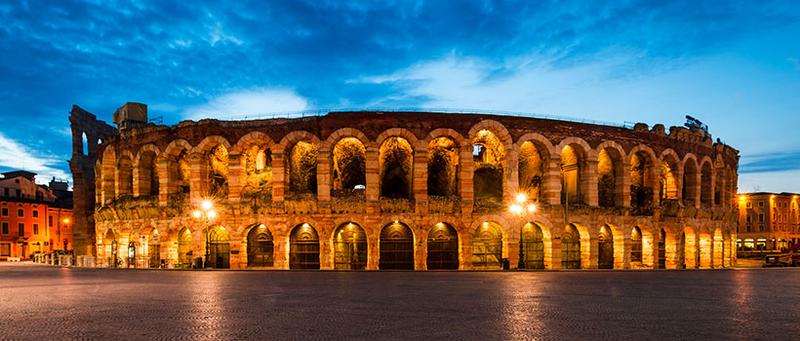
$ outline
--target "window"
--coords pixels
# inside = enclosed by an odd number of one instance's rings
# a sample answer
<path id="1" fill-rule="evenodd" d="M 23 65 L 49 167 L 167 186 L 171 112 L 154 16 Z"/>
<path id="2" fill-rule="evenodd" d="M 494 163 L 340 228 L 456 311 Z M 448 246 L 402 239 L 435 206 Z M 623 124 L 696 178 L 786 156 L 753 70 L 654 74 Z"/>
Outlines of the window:
<path id="1" fill-rule="evenodd" d="M 9 214 L 8 208 L 4 207 L 3 209 L 2 207 L 2 216 L 7 217 Z"/>
<path id="2" fill-rule="evenodd" d="M 18 211 L 17 216 L 19 217 L 23 217 L 24 215 L 24 209 L 18 209 Z"/>
<path id="3" fill-rule="evenodd" d="M 7 197 L 10 195 L 9 190 L 9 188 L 4 188 L 4 196 Z"/>
<path id="4" fill-rule="evenodd" d="M 9 243 L 0 243 L 0 256 L 4 256 L 6 257 L 10 256 L 11 244 Z"/>
<path id="5" fill-rule="evenodd" d="M 0 231 L 1 233 L 5 235 L 9 234 L 9 226 L 8 222 L 2 222 L 2 231 Z"/>
<path id="6" fill-rule="evenodd" d="M 759 222 L 763 222 L 765 221 L 765 217 L 763 213 L 762 213 L 760 214 L 759 215 Z"/>
<path id="7" fill-rule="evenodd" d="M 746 205 L 747 208 L 752 208 L 752 204 L 751 202 L 747 202 Z"/>
<path id="8" fill-rule="evenodd" d="M 34 223 L 33 226 L 33 233 L 34 235 L 38 235 L 39 233 L 39 228 L 38 224 Z"/>
<path id="9" fill-rule="evenodd" d="M 764 231 L 764 225 L 760 225 L 759 227 L 759 231 L 762 232 Z"/>
<path id="10" fill-rule="evenodd" d="M 48 225 L 49 227 L 53 227 L 53 216 L 49 216 L 48 219 Z"/>
<path id="11" fill-rule="evenodd" d="M 21 191 L 20 189 L 16 189 L 15 191 L 16 193 L 16 197 L 21 197 Z"/>
<path id="12" fill-rule="evenodd" d="M 24 236 L 25 232 L 24 223 L 18 223 L 18 235 L 20 236 Z"/>
<path id="13" fill-rule="evenodd" d="M 760 207 L 764 207 L 764 203 L 763 201 L 759 201 L 758 206 Z"/>
<path id="14" fill-rule="evenodd" d="M 751 216 L 748 215 L 746 218 L 746 222 L 749 223 L 751 222 Z"/>
<path id="15" fill-rule="evenodd" d="M 33 212 L 33 218 L 38 218 L 39 216 L 38 212 L 39 211 L 35 210 Z"/>

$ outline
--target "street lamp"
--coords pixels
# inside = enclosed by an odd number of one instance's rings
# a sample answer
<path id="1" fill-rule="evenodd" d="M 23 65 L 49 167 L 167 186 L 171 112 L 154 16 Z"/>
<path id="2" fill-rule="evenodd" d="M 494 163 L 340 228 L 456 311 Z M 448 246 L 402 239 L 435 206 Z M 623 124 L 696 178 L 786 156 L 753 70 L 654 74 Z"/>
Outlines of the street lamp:
<path id="1" fill-rule="evenodd" d="M 536 204 L 532 202 L 528 202 L 528 198 L 526 194 L 520 193 L 515 196 L 515 202 L 509 207 L 509 211 L 513 214 L 522 218 L 529 214 L 534 214 L 537 210 Z M 519 238 L 519 259 L 517 269 L 525 269 L 526 267 L 524 256 L 523 226 L 520 227 Z"/>
<path id="2" fill-rule="evenodd" d="M 199 210 L 194 210 L 192 214 L 195 219 L 200 220 L 204 222 L 205 238 L 205 262 L 204 267 L 207 267 L 210 255 L 209 232 L 209 225 L 211 221 L 217 217 L 217 214 L 213 207 L 214 206 L 212 200 L 206 199 L 201 202 Z"/>

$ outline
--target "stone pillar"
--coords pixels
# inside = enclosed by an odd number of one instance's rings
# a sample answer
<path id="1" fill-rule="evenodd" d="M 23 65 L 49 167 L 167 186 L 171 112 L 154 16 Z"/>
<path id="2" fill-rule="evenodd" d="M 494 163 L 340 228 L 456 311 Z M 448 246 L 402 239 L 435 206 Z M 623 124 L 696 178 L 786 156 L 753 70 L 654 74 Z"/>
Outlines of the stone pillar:
<path id="1" fill-rule="evenodd" d="M 695 195 L 693 199 L 692 197 L 692 202 L 693 202 L 696 209 L 699 209 L 701 205 L 701 196 L 702 186 L 701 182 L 702 178 L 702 172 L 698 171 L 695 176 L 695 180 L 694 191 Z"/>
<path id="2" fill-rule="evenodd" d="M 197 153 L 194 153 L 189 156 L 190 176 L 189 182 L 190 188 L 190 205 L 194 205 L 202 200 L 203 196 L 207 195 L 207 183 L 206 174 L 204 174 L 205 168 L 203 162 L 205 161 L 201 155 Z"/>
<path id="3" fill-rule="evenodd" d="M 284 200 L 286 180 L 285 179 L 286 175 L 284 154 L 283 150 L 274 150 L 272 153 L 272 201 L 275 202 L 281 202 Z"/>
<path id="4" fill-rule="evenodd" d="M 459 250 L 459 270 L 473 270 L 472 259 L 472 234 L 468 231 L 459 231 L 459 240 L 461 244 Z"/>
<path id="5" fill-rule="evenodd" d="M 459 171 L 459 192 L 462 204 L 462 214 L 466 216 L 471 216 L 474 198 L 474 191 L 473 180 L 474 172 L 473 153 L 471 145 L 460 146 L 459 160 L 461 164 Z"/>
<path id="6" fill-rule="evenodd" d="M 507 153 L 505 163 L 506 163 L 503 178 L 504 178 L 503 185 L 503 206 L 508 207 L 513 201 L 519 189 L 518 156 L 518 152 L 515 150 L 509 150 Z"/>
<path id="7" fill-rule="evenodd" d="M 365 192 L 367 203 L 367 214 L 373 214 L 378 212 L 378 203 L 380 195 L 380 185 L 379 162 L 379 149 L 375 146 L 366 146 L 366 163 L 365 167 L 366 187 Z"/>
<path id="8" fill-rule="evenodd" d="M 560 158 L 552 157 L 546 161 L 546 166 L 543 177 L 543 184 L 542 188 L 543 196 L 543 202 L 550 205 L 561 205 L 562 180 L 560 168 Z"/>
<path id="9" fill-rule="evenodd" d="M 332 156 L 330 147 L 326 145 L 320 145 L 317 156 L 317 165 L 316 163 L 317 171 L 317 200 L 321 202 L 329 202 L 331 199 L 331 161 Z"/>
<path id="10" fill-rule="evenodd" d="M 562 269 L 561 261 L 562 257 L 562 249 L 561 236 L 560 232 L 557 236 L 554 232 L 551 242 L 551 250 L 549 260 L 547 257 L 547 253 L 545 250 L 545 267 L 550 270 L 557 270 Z M 547 245 L 544 246 L 547 247 Z"/>
<path id="11" fill-rule="evenodd" d="M 427 151 L 424 146 L 416 146 L 413 158 L 412 181 L 412 186 L 413 196 L 416 203 L 416 211 L 422 214 L 426 214 L 428 210 L 427 175 L 427 169 L 429 156 Z"/>
<path id="12" fill-rule="evenodd" d="M 587 160 L 583 168 L 580 173 L 580 183 L 582 195 L 585 204 L 592 207 L 596 207 L 599 205 L 598 184 L 597 170 L 598 162 L 597 160 Z"/>
<path id="13" fill-rule="evenodd" d="M 228 200 L 232 203 L 237 203 L 240 201 L 242 184 L 244 177 L 245 170 L 242 166 L 241 161 L 241 154 L 237 153 L 230 153 L 228 157 Z"/>
<path id="14" fill-rule="evenodd" d="M 141 179 L 143 174 L 140 174 L 140 170 L 137 164 L 132 167 L 132 180 L 133 178 L 132 185 L 131 194 L 135 197 L 141 196 L 143 191 L 142 185 L 143 179 Z M 149 178 L 148 181 L 149 184 Z"/>
<path id="15" fill-rule="evenodd" d="M 713 248 L 711 240 L 710 235 L 701 233 L 699 242 L 700 262 L 699 267 L 702 269 L 708 269 L 712 267 L 712 256 Z"/>
<path id="16" fill-rule="evenodd" d="M 427 234 L 417 233 L 421 231 L 416 231 L 415 236 L 414 247 L 415 245 L 414 254 L 414 270 L 418 271 L 422 271 L 427 270 L 427 239 L 418 237 Z"/>
<path id="17" fill-rule="evenodd" d="M 677 169 L 672 173 L 674 173 L 676 186 L 676 199 L 678 199 L 682 201 L 683 197 L 683 170 L 679 169 Z"/>
<path id="18" fill-rule="evenodd" d="M 590 237 L 588 240 L 582 237 L 581 238 L 581 269 L 598 269 L 599 243 L 599 239 L 589 231 Z M 586 254 L 587 247 L 583 243 L 589 243 L 588 254 Z"/>
<path id="19" fill-rule="evenodd" d="M 167 206 L 169 199 L 169 194 L 177 192 L 177 189 L 173 180 L 169 173 L 169 169 L 168 167 L 169 163 L 167 157 L 159 156 L 156 160 L 157 166 L 157 170 L 159 178 L 159 188 L 158 201 L 160 206 Z"/>
<path id="20" fill-rule="evenodd" d="M 626 160 L 621 163 L 622 171 L 617 172 L 616 179 L 618 185 L 616 190 L 617 202 L 621 204 L 625 208 L 631 208 L 631 194 L 630 190 L 631 182 L 629 173 L 630 165 Z"/>
<path id="21" fill-rule="evenodd" d="M 368 240 L 368 255 L 366 267 L 366 270 L 379 270 L 379 259 L 380 255 L 379 250 L 379 234 L 377 237 L 371 236 Z"/>
<path id="22" fill-rule="evenodd" d="M 503 242 L 503 246 L 504 250 L 507 250 L 503 256 L 505 258 L 509 259 L 510 268 L 514 269 L 518 267 L 519 262 L 520 258 L 519 256 L 520 248 L 520 230 L 523 224 L 518 221 L 514 220 L 510 222 L 515 225 L 509 226 L 508 230 L 510 234 L 507 238 L 504 238 Z M 520 228 L 513 228 L 518 227 Z"/>

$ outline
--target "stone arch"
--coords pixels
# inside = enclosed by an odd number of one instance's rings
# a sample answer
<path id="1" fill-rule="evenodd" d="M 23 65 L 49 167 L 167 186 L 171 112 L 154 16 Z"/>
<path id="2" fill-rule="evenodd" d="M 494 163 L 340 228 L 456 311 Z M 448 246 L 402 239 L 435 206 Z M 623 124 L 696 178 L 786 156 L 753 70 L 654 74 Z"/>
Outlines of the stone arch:
<path id="1" fill-rule="evenodd" d="M 680 180 L 681 176 L 680 171 L 680 159 L 675 151 L 667 147 L 660 155 L 660 181 L 659 192 L 661 201 L 670 200 L 680 200 Z"/>
<path id="2" fill-rule="evenodd" d="M 477 136 L 482 130 L 486 130 L 490 131 L 499 138 L 504 147 L 507 152 L 512 150 L 513 146 L 513 139 L 504 125 L 494 120 L 489 119 L 485 119 L 472 126 L 468 133 L 468 137 L 473 141 L 479 136 Z"/>
<path id="3" fill-rule="evenodd" d="M 277 149 L 283 151 L 286 162 L 285 170 L 286 174 L 287 196 L 302 198 L 310 196 L 315 196 L 317 193 L 317 167 L 320 144 L 319 138 L 315 135 L 305 131 L 293 131 L 285 136 L 281 141 Z"/>
<path id="4" fill-rule="evenodd" d="M 336 197 L 359 198 L 365 197 L 366 181 L 366 146 L 361 138 L 345 135 L 343 135 L 333 141 L 332 148 L 332 153 L 330 159 L 331 165 L 331 181 L 332 195 Z"/>
<path id="5" fill-rule="evenodd" d="M 335 131 L 329 135 L 327 139 L 325 140 L 325 144 L 329 146 L 333 146 L 342 139 L 349 137 L 357 139 L 366 147 L 371 146 L 371 142 L 367 136 L 360 130 L 355 128 L 340 128 Z"/>
<path id="6" fill-rule="evenodd" d="M 320 239 L 317 230 L 311 225 L 307 223 L 303 223 L 297 225 L 292 228 L 289 234 L 290 236 L 289 240 L 290 244 L 289 251 L 289 269 L 320 269 Z"/>
<path id="7" fill-rule="evenodd" d="M 676 247 L 677 262 L 677 268 L 690 269 L 698 268 L 698 258 L 699 258 L 697 241 L 697 231 L 692 227 L 686 226 L 681 231 L 680 229 Z M 684 236 L 682 241 L 680 237 L 681 233 Z"/>
<path id="8" fill-rule="evenodd" d="M 109 147 L 104 148 L 102 155 L 102 168 L 101 173 L 102 177 L 101 188 L 101 203 L 107 203 L 115 198 L 115 188 L 116 166 L 116 153 L 114 149 L 109 146 Z"/>
<path id="9" fill-rule="evenodd" d="M 437 222 L 428 230 L 427 237 L 426 268 L 429 270 L 458 270 L 460 263 L 459 259 L 460 247 L 460 237 L 458 231 L 450 224 L 442 222 Z"/>
<path id="10" fill-rule="evenodd" d="M 414 147 L 417 141 L 411 141 L 402 136 L 396 135 L 392 135 L 379 139 L 379 155 L 378 164 L 380 197 L 395 199 L 413 199 L 413 194 Z M 395 130 L 398 134 L 402 130 Z M 390 128 L 387 132 L 394 130 Z"/>
<path id="11" fill-rule="evenodd" d="M 275 260 L 275 238 L 273 233 L 268 226 L 262 223 L 249 225 L 242 234 L 242 248 L 246 255 L 247 263 L 247 267 L 273 267 Z"/>
<path id="12" fill-rule="evenodd" d="M 268 146 L 270 147 L 275 145 L 275 143 L 270 136 L 262 132 L 258 131 L 253 131 L 246 134 L 239 139 L 236 144 L 231 147 L 230 152 L 235 154 L 243 153 L 247 147 L 255 145 L 260 146 Z"/>
<path id="13" fill-rule="evenodd" d="M 596 152 L 598 157 L 597 175 L 598 191 L 598 204 L 602 207 L 621 207 L 625 206 L 625 185 L 627 181 L 626 162 L 627 156 L 621 146 L 613 141 L 606 141 L 597 146 Z"/>
<path id="14" fill-rule="evenodd" d="M 126 150 L 121 152 L 116 161 L 116 174 L 115 182 L 116 188 L 115 192 L 117 197 L 129 196 L 132 194 L 134 178 L 133 177 L 133 161 L 134 157 L 130 151 Z"/>
<path id="15" fill-rule="evenodd" d="M 473 192 L 475 203 L 475 210 L 480 212 L 496 210 L 502 206 L 503 198 L 512 187 L 508 187 L 510 169 L 509 165 L 510 141 L 508 136 L 504 137 L 507 132 L 503 126 L 502 130 L 491 122 L 482 121 L 469 132 L 473 149 Z M 485 128 L 475 131 L 479 126 L 485 126 Z"/>
<path id="16" fill-rule="evenodd" d="M 167 194 L 179 193 L 188 195 L 190 191 L 191 168 L 189 162 L 190 154 L 193 148 L 186 140 L 179 139 L 171 142 L 165 149 L 163 155 L 167 162 Z"/>
<path id="17" fill-rule="evenodd" d="M 415 264 L 415 235 L 413 229 L 406 224 L 398 220 L 382 224 L 379 239 L 379 270 L 414 270 Z"/>
<path id="18" fill-rule="evenodd" d="M 526 194 L 532 201 L 543 201 L 544 198 L 543 193 L 545 185 L 548 181 L 553 181 L 550 171 L 550 159 L 558 155 L 550 142 L 543 135 L 536 133 L 527 133 L 520 138 L 515 146 L 518 157 L 518 179 L 519 191 Z"/>
<path id="19" fill-rule="evenodd" d="M 715 228 L 712 233 L 712 249 L 711 266 L 714 268 L 724 268 L 724 246 L 725 242 L 723 234 L 722 229 L 718 228 Z"/>
<path id="20" fill-rule="evenodd" d="M 714 198 L 713 188 L 714 184 L 714 180 L 713 163 L 709 157 L 705 156 L 700 162 L 700 172 L 701 176 L 700 185 L 700 197 L 701 205 L 705 207 L 709 207 L 713 204 Z"/>
<path id="21" fill-rule="evenodd" d="M 682 188 L 682 194 L 684 205 L 689 206 L 694 206 L 699 202 L 700 188 L 700 173 L 698 170 L 698 165 L 696 156 L 691 153 L 687 153 L 681 163 L 682 175 L 683 173 Z"/>
<path id="22" fill-rule="evenodd" d="M 586 244 L 577 224 L 567 224 L 561 234 L 560 238 L 561 242 L 561 269 L 580 269 L 587 266 L 584 262 L 583 249 L 585 248 L 584 244 Z"/>
<path id="23" fill-rule="evenodd" d="M 457 197 L 460 192 L 460 171 L 462 166 L 461 153 L 462 144 L 457 140 L 449 135 L 458 134 L 453 131 L 448 135 L 446 131 L 442 131 L 441 134 L 433 135 L 428 140 L 427 150 L 429 154 L 427 168 L 427 189 L 429 197 Z"/>
<path id="24" fill-rule="evenodd" d="M 158 158 L 160 154 L 160 150 L 153 144 L 148 144 L 141 147 L 134 158 L 134 195 L 139 196 L 157 196 L 159 193 L 159 185 Z"/>
<path id="25" fill-rule="evenodd" d="M 213 135 L 204 138 L 191 152 L 203 155 L 208 153 L 214 148 L 221 145 L 225 147 L 226 150 L 231 150 L 231 145 L 229 141 L 224 137 L 217 135 Z"/>
<path id="26" fill-rule="evenodd" d="M 550 230 L 546 224 L 540 221 L 530 221 L 521 227 L 522 229 L 523 261 L 526 269 L 552 269 L 552 239 Z"/>
<path id="27" fill-rule="evenodd" d="M 567 137 L 557 147 L 560 152 L 562 183 L 562 187 L 561 200 L 562 204 L 588 204 L 591 193 L 596 193 L 595 189 L 591 188 L 591 179 L 595 178 L 588 166 L 588 161 L 597 161 L 597 156 L 588 144 L 582 139 L 574 137 Z"/>
<path id="28" fill-rule="evenodd" d="M 465 146 L 469 144 L 465 137 L 458 132 L 450 128 L 438 128 L 429 132 L 429 133 L 423 142 L 426 144 L 430 144 L 431 141 L 437 138 L 442 137 L 447 137 L 454 141 L 457 145 L 461 146 Z"/>
<path id="29" fill-rule="evenodd" d="M 635 226 L 631 229 L 630 238 L 630 242 L 631 246 L 630 251 L 630 256 L 629 260 L 632 267 L 642 267 L 644 263 L 644 235 L 642 230 L 639 226 Z"/>
<path id="30" fill-rule="evenodd" d="M 362 226 L 354 222 L 348 222 L 339 225 L 333 232 L 331 239 L 333 246 L 332 250 L 334 254 L 333 268 L 336 270 L 365 270 L 367 265 L 368 249 L 368 241 L 366 233 Z"/>
<path id="31" fill-rule="evenodd" d="M 699 254 L 699 261 L 698 268 L 708 269 L 712 267 L 713 263 L 713 239 L 712 232 L 705 228 L 699 230 L 699 239 L 698 237 L 699 244 L 696 249 Z"/>
<path id="32" fill-rule="evenodd" d="M 492 269 L 497 270 L 502 269 L 503 254 L 504 250 L 503 245 L 506 239 L 503 227 L 498 223 L 492 220 L 489 220 L 478 223 L 472 234 L 472 265 L 473 269 Z"/>
<path id="33" fill-rule="evenodd" d="M 402 128 L 390 128 L 380 133 L 376 139 L 375 143 L 378 147 L 382 146 L 387 139 L 394 137 L 399 137 L 405 139 L 411 146 L 413 150 L 416 150 L 419 145 L 418 138 L 410 131 L 406 129 Z"/>
<path id="34" fill-rule="evenodd" d="M 630 169 L 629 175 L 630 181 L 631 205 L 635 211 L 647 211 L 652 207 L 657 183 L 657 169 L 658 159 L 652 149 L 648 146 L 641 144 L 633 148 L 628 154 Z"/>

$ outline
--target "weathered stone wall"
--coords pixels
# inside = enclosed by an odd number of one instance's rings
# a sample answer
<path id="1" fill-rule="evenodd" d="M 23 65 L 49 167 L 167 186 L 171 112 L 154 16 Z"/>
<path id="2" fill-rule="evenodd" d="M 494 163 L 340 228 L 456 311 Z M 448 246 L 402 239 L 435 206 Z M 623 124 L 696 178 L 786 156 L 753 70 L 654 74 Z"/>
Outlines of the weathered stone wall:
<path id="1" fill-rule="evenodd" d="M 634 129 L 520 117 L 470 114 L 346 112 L 311 118 L 244 121 L 216 121 L 184 122 L 172 127 L 150 125 L 107 138 L 86 163 L 100 168 L 89 173 L 101 175 L 102 182 L 90 179 L 83 184 L 95 184 L 101 203 L 95 210 L 97 254 L 102 263 L 113 253 L 125 259 L 130 244 L 142 266 L 154 231 L 159 232 L 160 256 L 168 265 L 178 263 L 178 232 L 187 227 L 191 232 L 194 257 L 206 255 L 206 230 L 217 225 L 228 231 L 231 267 L 247 268 L 247 236 L 253 226 L 265 225 L 274 240 L 274 268 L 290 268 L 291 234 L 296 225 L 308 224 L 316 230 L 320 241 L 320 268 L 333 269 L 337 258 L 335 239 L 336 228 L 351 222 L 363 228 L 367 239 L 367 269 L 379 269 L 382 228 L 395 222 L 407 225 L 413 233 L 414 269 L 427 269 L 428 234 L 436 223 L 450 224 L 458 233 L 458 267 L 472 270 L 474 261 L 484 263 L 486 253 L 509 259 L 513 268 L 519 259 L 520 228 L 531 222 L 540 228 L 544 268 L 562 268 L 561 237 L 568 225 L 573 225 L 580 233 L 580 268 L 597 268 L 612 249 L 614 268 L 654 268 L 663 262 L 667 268 L 693 267 L 712 268 L 729 267 L 735 260 L 734 245 L 737 219 L 735 203 L 738 151 L 721 143 L 712 143 L 709 135 L 673 127 L 667 135 L 663 126 L 657 125 L 651 130 L 641 123 Z M 342 196 L 333 175 L 342 171 L 332 155 L 342 138 L 357 139 L 365 150 L 365 167 L 355 167 L 363 171 L 364 189 Z M 139 169 L 140 153 L 156 153 L 159 196 L 130 195 L 116 182 L 127 177 L 127 158 L 134 160 L 130 168 Z M 293 161 L 292 151 L 297 144 L 314 145 L 316 165 L 316 194 L 286 196 L 298 177 L 288 172 Z M 648 159 L 646 184 L 653 194 L 652 206 L 640 207 L 631 204 L 631 158 L 635 154 Z M 531 175 L 520 174 L 520 157 L 526 166 L 535 161 L 537 177 L 536 191 L 523 187 L 538 209 L 514 214 L 509 209 L 520 190 L 520 177 L 530 184 Z M 270 151 L 269 175 L 259 178 L 261 191 L 241 191 L 254 172 L 246 155 L 251 146 Z M 473 186 L 486 163 L 500 174 L 497 202 L 476 197 Z M 382 169 L 382 146 L 400 140 L 411 146 L 409 161 L 394 169 Z M 449 167 L 428 168 L 431 158 L 431 141 L 444 136 L 452 141 L 456 152 Z M 429 195 L 428 169 L 445 169 L 457 188 L 452 196 Z M 409 198 L 381 196 L 382 181 L 401 174 L 411 179 Z M 227 171 L 209 172 L 209 153 L 220 146 L 228 152 Z M 191 216 L 203 200 L 213 199 L 216 217 L 208 222 Z M 181 191 L 178 154 L 188 157 L 188 194 Z M 486 248 L 488 235 L 477 230 L 488 225 L 499 226 L 498 247 Z M 208 183 L 223 181 L 228 191 L 211 199 Z M 611 232 L 613 242 L 604 244 L 599 232 L 605 225 Z M 632 249 L 642 248 L 642 261 L 631 261 Z M 140 181 L 152 181 L 134 174 L 132 188 L 141 188 Z M 631 238 L 634 227 L 641 231 L 641 243 Z M 535 144 L 535 149 L 519 150 L 526 141 Z M 572 153 L 569 161 L 560 159 L 565 148 Z M 562 171 L 569 175 L 568 188 L 563 188 Z M 564 192 L 573 193 L 565 206 Z M 474 144 L 484 146 L 474 155 Z M 532 150 L 539 155 L 528 160 Z"/>

